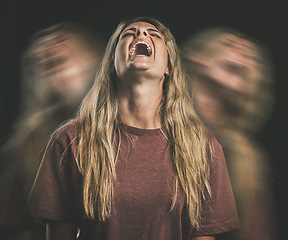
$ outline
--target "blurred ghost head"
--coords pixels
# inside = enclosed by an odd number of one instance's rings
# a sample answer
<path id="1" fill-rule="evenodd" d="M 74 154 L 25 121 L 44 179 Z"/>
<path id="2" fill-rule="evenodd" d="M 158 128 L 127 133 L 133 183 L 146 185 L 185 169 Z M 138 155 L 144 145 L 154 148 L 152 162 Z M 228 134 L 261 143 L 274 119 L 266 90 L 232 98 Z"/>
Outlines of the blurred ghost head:
<path id="1" fill-rule="evenodd" d="M 23 81 L 22 81 L 25 109 L 36 109 L 55 104 L 63 106 L 68 108 L 79 103 L 93 83 L 94 74 L 103 54 L 104 45 L 101 37 L 87 27 L 77 23 L 61 23 L 48 28 L 34 34 L 31 40 L 31 44 L 24 54 L 23 59 Z"/>
<path id="2" fill-rule="evenodd" d="M 194 97 L 197 109 L 204 122 L 217 132 L 224 128 L 236 129 L 244 132 L 248 132 L 258 130 L 270 112 L 272 100 L 272 73 L 271 64 L 266 49 L 259 43 L 235 31 L 224 28 L 213 28 L 202 31 L 186 41 L 182 49 L 184 60 L 188 75 L 191 93 Z"/>

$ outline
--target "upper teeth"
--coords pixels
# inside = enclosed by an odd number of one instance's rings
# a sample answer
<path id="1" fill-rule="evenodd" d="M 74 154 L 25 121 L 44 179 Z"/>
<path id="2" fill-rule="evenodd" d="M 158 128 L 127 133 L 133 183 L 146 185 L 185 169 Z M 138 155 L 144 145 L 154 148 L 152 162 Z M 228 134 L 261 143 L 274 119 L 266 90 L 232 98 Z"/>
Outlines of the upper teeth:
<path id="1" fill-rule="evenodd" d="M 135 54 L 134 53 L 136 49 L 136 46 L 139 44 L 145 44 L 147 46 L 147 50 L 149 54 L 150 54 L 152 50 L 150 44 L 144 41 L 139 41 L 137 42 L 132 46 L 130 50 L 131 54 Z"/>

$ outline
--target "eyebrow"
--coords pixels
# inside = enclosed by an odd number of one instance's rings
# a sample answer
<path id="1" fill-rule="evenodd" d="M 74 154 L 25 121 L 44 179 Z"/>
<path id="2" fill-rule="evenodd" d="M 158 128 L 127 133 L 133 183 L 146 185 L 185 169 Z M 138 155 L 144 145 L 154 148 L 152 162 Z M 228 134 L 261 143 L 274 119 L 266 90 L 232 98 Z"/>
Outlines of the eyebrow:
<path id="1" fill-rule="evenodd" d="M 132 28 L 125 29 L 123 32 L 123 33 L 130 30 L 135 31 L 138 29 L 132 27 Z"/>
<path id="2" fill-rule="evenodd" d="M 131 27 L 132 28 L 125 29 L 123 32 L 123 33 L 130 30 L 136 32 L 137 30 L 137 28 Z M 151 32 L 156 32 L 161 33 L 156 29 L 149 28 L 149 29 L 146 30 L 150 33 Z"/>

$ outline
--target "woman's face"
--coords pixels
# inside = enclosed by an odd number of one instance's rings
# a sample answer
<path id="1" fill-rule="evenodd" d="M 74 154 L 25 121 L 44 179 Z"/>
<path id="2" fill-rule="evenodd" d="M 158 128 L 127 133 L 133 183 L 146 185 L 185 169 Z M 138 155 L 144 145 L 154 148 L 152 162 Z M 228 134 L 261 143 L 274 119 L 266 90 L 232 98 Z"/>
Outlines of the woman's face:
<path id="1" fill-rule="evenodd" d="M 205 75 L 209 77 L 218 84 L 229 91 L 240 94 L 247 94 L 247 91 L 251 88 L 250 86 L 254 84 L 253 80 L 259 78 L 259 56 L 257 55 L 255 46 L 249 41 L 231 34 L 227 34 L 211 42 L 207 47 L 206 51 L 203 53 L 202 57 L 208 59 L 208 67 L 206 68 Z"/>
<path id="2" fill-rule="evenodd" d="M 124 29 L 120 35 L 115 51 L 115 66 L 116 72 L 120 80 L 121 79 L 131 76 L 135 76 L 135 74 L 140 74 L 149 78 L 154 78 L 163 79 L 165 74 L 169 75 L 168 64 L 168 54 L 166 45 L 163 36 L 155 26 L 149 23 L 145 22 L 136 22 L 129 25 Z"/>
<path id="3" fill-rule="evenodd" d="M 80 38 L 65 33 L 57 32 L 41 38 L 30 53 L 31 60 L 33 58 L 32 68 L 34 71 L 34 76 L 40 86 L 42 86 L 45 91 L 45 98 L 53 98 L 58 100 L 56 101 L 62 101 L 62 104 L 72 104 L 82 98 L 90 84 L 90 76 L 92 72 L 91 68 L 97 60 L 94 54 L 91 54 L 85 44 L 78 39 Z"/>
<path id="4" fill-rule="evenodd" d="M 240 38 L 230 34 L 227 34 L 213 41 L 207 46 L 206 50 L 199 54 L 198 58 L 201 59 L 201 62 L 196 70 L 197 74 L 197 78 L 194 78 L 195 98 L 199 112 L 206 121 L 216 123 L 224 116 L 232 113 L 242 111 L 243 104 L 248 100 L 250 101 L 259 77 L 259 58 L 256 52 L 255 47 L 250 41 Z"/>

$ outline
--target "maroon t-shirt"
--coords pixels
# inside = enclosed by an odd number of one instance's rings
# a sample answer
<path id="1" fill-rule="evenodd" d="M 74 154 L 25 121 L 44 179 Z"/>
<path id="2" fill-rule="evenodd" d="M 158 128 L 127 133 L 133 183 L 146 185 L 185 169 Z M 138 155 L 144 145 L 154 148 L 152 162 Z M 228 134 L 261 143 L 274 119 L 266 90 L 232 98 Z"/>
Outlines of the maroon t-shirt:
<path id="1" fill-rule="evenodd" d="M 73 153 L 77 143 L 77 126 L 75 122 L 70 122 L 63 127 L 54 134 L 48 146 L 42 162 L 30 197 L 29 206 L 32 215 L 38 218 L 71 222 L 77 224 L 80 229 L 79 239 L 86 240 L 106 239 L 113 240 L 117 239 L 178 240 L 187 240 L 196 235 L 213 235 L 237 228 L 239 224 L 235 204 L 224 158 L 222 148 L 218 142 L 214 141 L 215 148 L 214 159 L 209 160 L 211 167 L 210 179 L 212 192 L 212 196 L 203 201 L 203 207 L 201 229 L 197 231 L 191 227 L 185 207 L 184 196 L 179 185 L 176 204 L 172 211 L 170 210 L 175 184 L 175 176 L 170 146 L 160 129 L 141 129 L 124 125 L 125 134 L 121 136 L 121 142 L 118 160 L 116 166 L 116 177 L 113 184 L 114 188 L 112 206 L 112 216 L 105 222 L 89 220 L 85 217 L 82 200 L 82 177 L 77 168 Z"/>

